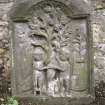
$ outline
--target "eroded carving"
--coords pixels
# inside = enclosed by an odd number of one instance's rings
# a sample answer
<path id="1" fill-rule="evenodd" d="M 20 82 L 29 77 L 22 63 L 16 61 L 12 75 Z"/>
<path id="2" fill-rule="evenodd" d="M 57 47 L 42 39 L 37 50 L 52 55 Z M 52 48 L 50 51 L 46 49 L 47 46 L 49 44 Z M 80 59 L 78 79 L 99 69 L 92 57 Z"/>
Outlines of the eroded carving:
<path id="1" fill-rule="evenodd" d="M 76 92 L 78 93 L 82 91 L 82 92 L 86 92 L 88 87 L 87 78 L 86 73 L 87 75 L 87 68 L 86 53 L 86 31 L 85 29 L 83 33 L 80 25 L 76 23 L 66 15 L 60 6 L 57 6 L 52 3 L 45 3 L 44 6 L 36 7 L 34 7 L 33 15 L 29 18 L 29 20 L 28 25 L 30 29 L 29 38 L 31 41 L 31 43 L 33 51 L 33 72 L 34 90 L 34 94 L 37 95 L 48 95 L 56 97 L 70 97 L 72 92 Z M 85 25 L 82 27 L 84 28 L 86 24 L 84 23 Z"/>

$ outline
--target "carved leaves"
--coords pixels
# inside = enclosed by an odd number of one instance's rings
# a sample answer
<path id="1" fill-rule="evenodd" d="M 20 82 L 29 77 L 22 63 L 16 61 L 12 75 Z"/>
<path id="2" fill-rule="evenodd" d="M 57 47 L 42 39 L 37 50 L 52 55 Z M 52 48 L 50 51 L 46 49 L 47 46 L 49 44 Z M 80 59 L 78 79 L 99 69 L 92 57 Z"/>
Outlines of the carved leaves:
<path id="1" fill-rule="evenodd" d="M 31 28 L 32 32 L 32 34 L 41 36 L 45 37 L 50 47 L 50 44 L 51 46 L 53 40 L 56 39 L 56 41 L 60 44 L 58 45 L 59 47 L 65 45 L 63 44 L 67 44 L 68 40 L 69 40 L 70 32 L 69 33 L 70 26 L 69 24 L 71 20 L 63 13 L 60 7 L 56 7 L 56 8 L 52 5 L 46 5 L 46 6 L 42 8 L 35 12 L 31 19 L 30 18 L 29 27 Z"/>

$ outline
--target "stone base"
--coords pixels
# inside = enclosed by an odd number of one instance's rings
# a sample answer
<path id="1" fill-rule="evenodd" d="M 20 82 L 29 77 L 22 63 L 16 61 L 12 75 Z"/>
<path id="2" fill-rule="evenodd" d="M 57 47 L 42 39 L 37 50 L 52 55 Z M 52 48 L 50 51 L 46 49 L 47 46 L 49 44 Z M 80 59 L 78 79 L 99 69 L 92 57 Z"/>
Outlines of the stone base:
<path id="1" fill-rule="evenodd" d="M 21 105 L 87 105 L 92 103 L 95 99 L 94 97 L 90 96 L 85 97 L 81 97 L 77 98 L 78 97 L 72 98 L 67 98 L 61 97 L 57 98 L 49 97 L 38 97 L 34 96 L 33 98 L 33 96 L 27 97 L 21 97 L 23 96 L 19 97 L 19 95 L 17 98 L 19 101 Z"/>

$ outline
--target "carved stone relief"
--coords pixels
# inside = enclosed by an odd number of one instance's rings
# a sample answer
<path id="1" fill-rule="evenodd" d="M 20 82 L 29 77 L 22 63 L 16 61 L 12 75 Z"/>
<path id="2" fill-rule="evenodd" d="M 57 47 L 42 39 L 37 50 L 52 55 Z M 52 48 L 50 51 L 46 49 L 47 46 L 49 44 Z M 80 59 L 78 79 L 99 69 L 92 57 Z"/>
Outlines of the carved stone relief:
<path id="1" fill-rule="evenodd" d="M 36 96 L 43 96 L 64 97 L 69 97 L 81 95 L 87 95 L 88 93 L 88 89 L 89 85 L 88 80 L 89 76 L 87 75 L 89 71 L 88 72 L 87 64 L 88 60 L 87 55 L 87 32 L 86 21 L 85 19 L 81 19 L 77 20 L 70 18 L 66 13 L 62 6 L 62 5 L 53 2 L 49 3 L 46 3 L 33 6 L 31 13 L 32 14 L 28 17 L 27 22 L 15 22 L 15 28 L 14 49 L 14 66 L 16 70 L 17 74 L 21 74 L 18 76 L 20 77 L 16 76 L 17 85 L 15 85 L 15 88 L 17 88 L 17 93 L 20 94 L 33 94 Z"/>

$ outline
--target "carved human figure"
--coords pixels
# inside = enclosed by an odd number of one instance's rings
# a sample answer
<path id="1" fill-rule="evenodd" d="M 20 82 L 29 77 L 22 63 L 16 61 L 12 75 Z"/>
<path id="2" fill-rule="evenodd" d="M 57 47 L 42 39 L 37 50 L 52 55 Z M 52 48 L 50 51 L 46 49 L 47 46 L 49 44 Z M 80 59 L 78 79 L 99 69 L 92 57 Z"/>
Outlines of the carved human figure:
<path id="1" fill-rule="evenodd" d="M 59 53 L 60 44 L 58 40 L 59 39 L 54 38 L 51 43 L 51 52 L 52 52 L 50 57 L 50 61 L 48 65 L 47 66 L 48 69 L 47 72 L 48 86 L 48 90 L 49 94 L 54 95 L 52 96 L 57 96 L 61 95 L 61 87 L 60 80 L 61 76 L 60 78 L 61 72 L 64 72 L 64 70 L 60 67 L 59 62 L 59 57 L 58 59 L 59 54 L 58 51 Z"/>
<path id="2" fill-rule="evenodd" d="M 40 47 L 42 46 L 37 46 L 34 48 L 33 61 L 33 70 L 34 84 L 34 94 L 39 95 L 45 92 L 46 94 L 46 90 L 45 77 L 45 71 L 42 71 L 46 69 L 43 69 L 44 65 L 45 53 L 44 48 Z"/>
<path id="3" fill-rule="evenodd" d="M 70 79 L 71 77 L 69 76 L 73 75 L 71 73 L 70 67 L 71 69 L 70 65 L 71 67 L 70 56 L 70 48 L 68 46 L 65 46 L 61 47 L 61 48 L 59 52 L 59 59 L 61 68 L 63 68 L 64 72 L 62 72 L 61 77 L 62 91 L 62 95 L 65 96 L 69 96 L 70 94 Z"/>

